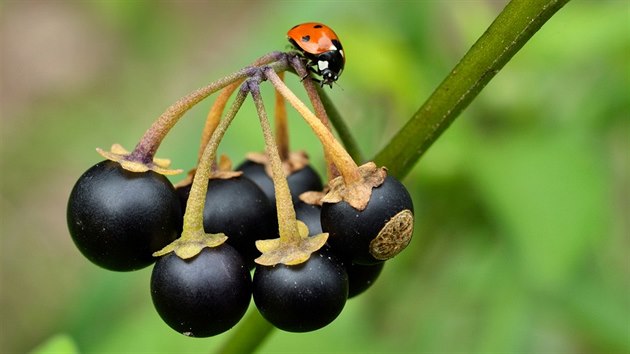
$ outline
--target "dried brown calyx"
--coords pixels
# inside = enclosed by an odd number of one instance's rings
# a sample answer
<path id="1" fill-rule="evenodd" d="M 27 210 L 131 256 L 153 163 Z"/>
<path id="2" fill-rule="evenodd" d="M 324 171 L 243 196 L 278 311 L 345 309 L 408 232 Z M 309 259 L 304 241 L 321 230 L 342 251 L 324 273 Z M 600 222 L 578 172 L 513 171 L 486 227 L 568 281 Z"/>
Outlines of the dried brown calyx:
<path id="1" fill-rule="evenodd" d="M 285 160 L 282 161 L 282 169 L 285 175 L 288 176 L 304 168 L 309 165 L 309 158 L 306 152 L 302 151 L 297 151 L 293 152 L 290 152 Z M 265 171 L 270 178 L 273 175 L 271 167 L 270 159 L 265 153 L 251 152 L 246 155 L 246 158 L 251 161 L 265 166 Z"/>
<path id="2" fill-rule="evenodd" d="M 96 150 L 100 155 L 109 160 L 120 163 L 124 169 L 133 172 L 145 172 L 150 170 L 163 175 L 176 175 L 184 171 L 180 169 L 169 169 L 171 162 L 169 159 L 158 158 L 154 158 L 149 162 L 144 162 L 133 159 L 132 154 L 121 146 L 120 144 L 113 144 L 110 150 L 108 151 L 98 148 Z"/>
<path id="3" fill-rule="evenodd" d="M 337 203 L 341 201 L 345 201 L 358 210 L 364 210 L 370 199 L 372 189 L 381 185 L 384 181 L 387 175 L 386 168 L 382 167 L 377 167 L 373 161 L 357 167 L 361 178 L 351 182 L 345 181 L 341 176 L 334 179 L 329 182 L 330 191 L 322 198 L 321 202 L 332 203 Z"/>

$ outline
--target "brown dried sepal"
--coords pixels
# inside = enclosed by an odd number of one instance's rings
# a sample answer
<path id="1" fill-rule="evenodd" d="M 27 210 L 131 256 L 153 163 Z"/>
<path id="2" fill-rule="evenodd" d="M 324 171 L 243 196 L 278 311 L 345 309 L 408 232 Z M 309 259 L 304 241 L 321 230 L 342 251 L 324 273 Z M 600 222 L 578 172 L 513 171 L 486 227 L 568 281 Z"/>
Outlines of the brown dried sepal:
<path id="1" fill-rule="evenodd" d="M 241 176 L 244 173 L 241 171 L 234 171 L 232 168 L 232 163 L 228 156 L 224 155 L 221 155 L 219 161 L 218 165 L 216 170 L 212 171 L 210 179 L 229 179 Z"/>
<path id="2" fill-rule="evenodd" d="M 330 203 L 337 203 L 343 200 L 350 204 L 351 206 L 360 211 L 366 208 L 372 193 L 372 189 L 381 185 L 384 181 L 387 175 L 386 168 L 382 167 L 377 167 L 374 162 L 369 162 L 358 167 L 361 179 L 348 185 L 346 183 L 341 176 L 337 177 L 329 182 L 330 191 L 320 201 Z"/>
<path id="3" fill-rule="evenodd" d="M 301 201 L 307 204 L 312 205 L 322 206 L 322 198 L 327 194 L 329 190 L 329 186 L 324 186 L 323 190 L 321 191 L 309 191 L 301 193 L 298 197 Z"/>
<path id="4" fill-rule="evenodd" d="M 129 159 L 130 153 L 119 144 L 113 144 L 109 152 L 99 148 L 95 150 L 102 156 L 107 159 L 118 163 L 125 169 L 132 172 L 145 172 L 150 170 L 163 175 L 175 175 L 184 171 L 180 169 L 169 169 L 171 162 L 169 159 L 154 158 L 152 162 L 146 163 Z"/>
<path id="5" fill-rule="evenodd" d="M 374 239 L 370 242 L 369 249 L 371 255 L 378 260 L 387 260 L 394 257 L 407 247 L 411 240 L 413 233 L 413 229 L 414 223 L 413 214 L 409 209 L 405 209 L 392 217 L 385 225 Z"/>
<path id="6" fill-rule="evenodd" d="M 280 238 L 265 240 L 260 240 L 256 241 L 256 247 L 263 254 L 255 259 L 255 263 L 266 266 L 274 266 L 278 264 L 295 265 L 308 261 L 312 253 L 322 248 L 328 239 L 328 233 L 323 233 L 308 237 L 308 227 L 302 222 L 297 220 L 299 237 L 294 237 L 289 240 L 285 240 Z"/>
<path id="7" fill-rule="evenodd" d="M 309 158 L 305 151 L 297 151 L 295 152 L 290 152 L 289 156 L 286 160 L 282 161 L 282 168 L 285 176 L 289 176 L 289 175 L 306 167 L 309 163 Z M 265 166 L 265 171 L 270 178 L 273 174 L 271 168 L 270 161 L 267 155 L 263 153 L 252 152 L 247 154 L 246 158 L 251 161 Z"/>
<path id="8" fill-rule="evenodd" d="M 222 155 L 217 170 L 212 172 L 210 179 L 228 179 L 240 176 L 244 173 L 241 171 L 232 171 L 232 164 L 230 160 L 226 155 Z M 186 177 L 174 185 L 175 188 L 180 188 L 192 185 L 193 180 L 196 172 L 196 168 L 189 170 Z"/>
<path id="9" fill-rule="evenodd" d="M 185 178 L 173 185 L 176 189 L 184 187 L 191 185 L 194 178 L 196 172 L 196 168 L 189 170 Z"/>
<path id="10" fill-rule="evenodd" d="M 303 202 L 310 205 L 315 205 L 322 206 L 322 199 L 326 194 L 325 192 L 321 191 L 306 191 L 308 192 L 304 192 L 299 195 L 299 199 Z"/>
<path id="11" fill-rule="evenodd" d="M 193 257 L 200 253 L 202 249 L 206 247 L 211 248 L 219 246 L 225 242 L 228 238 L 224 233 L 212 234 L 207 234 L 202 231 L 197 232 L 184 232 L 181 237 L 177 239 L 159 251 L 153 253 L 153 257 L 159 257 L 167 254 L 173 251 L 180 259 L 188 259 Z"/>

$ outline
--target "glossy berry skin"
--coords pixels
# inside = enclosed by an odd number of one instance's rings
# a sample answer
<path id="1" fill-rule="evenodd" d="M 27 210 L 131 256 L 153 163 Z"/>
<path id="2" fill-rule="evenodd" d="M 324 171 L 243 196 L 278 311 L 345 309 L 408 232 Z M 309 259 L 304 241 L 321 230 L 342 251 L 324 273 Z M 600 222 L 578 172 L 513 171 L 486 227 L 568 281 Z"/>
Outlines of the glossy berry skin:
<path id="1" fill-rule="evenodd" d="M 349 280 L 349 290 L 348 299 L 352 298 L 364 292 L 372 286 L 381 273 L 385 263 L 385 261 L 374 265 L 361 265 L 353 263 L 346 267 Z"/>
<path id="2" fill-rule="evenodd" d="M 75 244 L 84 256 L 97 265 L 110 270 L 119 271 L 128 271 L 140 269 L 154 263 L 155 259 L 152 254 L 176 239 L 181 231 L 182 223 L 182 213 L 176 192 L 167 178 L 152 171 L 137 173 L 124 170 L 118 162 L 102 161 L 87 170 L 77 181 L 70 195 L 67 208 L 67 222 L 70 233 Z"/>
<path id="3" fill-rule="evenodd" d="M 378 263 L 374 265 L 361 265 L 350 262 L 345 262 L 349 283 L 349 288 L 348 299 L 352 298 L 362 293 L 372 286 L 380 274 L 384 266 L 385 262 Z M 295 210 L 297 219 L 305 223 L 309 230 L 309 236 L 313 236 L 322 233 L 321 222 L 321 207 L 317 205 L 308 204 L 299 200 L 295 205 Z"/>
<path id="4" fill-rule="evenodd" d="M 277 222 L 275 218 L 275 210 L 269 202 L 265 194 L 257 185 L 243 176 L 226 179 L 213 179 L 209 181 L 204 210 L 204 230 L 209 233 L 217 233 L 222 232 L 228 236 L 227 242 L 241 253 L 249 266 L 253 268 L 254 264 L 253 260 L 261 255 L 255 246 L 255 241 L 261 239 L 278 238 Z M 185 188 L 178 188 L 178 192 L 183 200 L 187 200 L 190 190 L 190 185 Z"/>
<path id="5" fill-rule="evenodd" d="M 207 337 L 219 334 L 228 330 L 238 323 L 245 313 L 251 300 L 251 276 L 242 257 L 235 249 L 225 243 L 215 248 L 205 248 L 196 256 L 185 261 L 173 253 L 161 257 L 156 263 L 151 276 L 151 294 L 154 306 L 165 323 L 175 330 L 187 336 L 200 337 Z"/>
<path id="6" fill-rule="evenodd" d="M 333 82 L 337 81 L 344 68 L 345 62 L 345 55 L 340 40 L 333 30 L 324 24 L 313 22 L 299 24 L 293 27 L 288 31 L 287 36 L 290 43 L 308 60 L 307 64 L 314 72 L 322 77 L 321 85 L 329 85 L 331 88 Z"/>
<path id="7" fill-rule="evenodd" d="M 321 207 L 317 205 L 308 204 L 302 201 L 298 201 L 294 206 L 295 211 L 297 219 L 305 223 L 309 230 L 309 236 L 313 236 L 322 233 L 321 221 Z"/>
<path id="8" fill-rule="evenodd" d="M 302 264 L 290 266 L 280 264 L 272 267 L 258 265 L 255 270 L 253 282 L 253 296 L 255 304 L 263 317 L 277 328 L 291 332 L 305 332 L 317 330 L 331 323 L 341 312 L 347 299 L 348 291 L 348 279 L 345 268 L 341 262 L 332 254 L 321 250 L 312 254 L 310 258 Z"/>
<path id="9" fill-rule="evenodd" d="M 303 168 L 290 174 L 287 178 L 294 205 L 300 200 L 298 198 L 301 193 L 308 191 L 319 191 L 323 188 L 321 179 L 315 170 L 309 164 Z M 275 191 L 272 178 L 265 172 L 265 166 L 247 159 L 236 169 L 243 172 L 244 176 L 248 178 L 261 188 L 275 209 Z"/>
<path id="10" fill-rule="evenodd" d="M 413 214 L 413 206 L 411 198 L 404 186 L 393 177 L 387 176 L 383 184 L 373 189 L 369 202 L 364 210 L 359 211 L 344 201 L 336 203 L 323 203 L 321 214 L 322 231 L 329 233 L 328 243 L 334 251 L 355 263 L 367 265 L 379 263 L 383 261 L 374 257 L 370 251 L 370 244 L 393 216 L 404 210 L 410 210 Z"/>

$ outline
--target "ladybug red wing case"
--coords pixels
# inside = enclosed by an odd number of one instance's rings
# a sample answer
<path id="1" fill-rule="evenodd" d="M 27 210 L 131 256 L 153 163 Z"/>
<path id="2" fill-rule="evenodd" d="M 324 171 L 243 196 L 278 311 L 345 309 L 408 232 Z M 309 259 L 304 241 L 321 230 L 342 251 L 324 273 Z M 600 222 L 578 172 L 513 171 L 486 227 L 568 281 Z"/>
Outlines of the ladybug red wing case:
<path id="1" fill-rule="evenodd" d="M 333 30 L 324 24 L 313 22 L 296 25 L 290 29 L 287 34 L 290 41 L 293 40 L 293 45 L 304 51 L 315 55 L 334 50 L 339 50 L 338 46 L 336 46 L 334 42 L 339 43 L 339 39 Z"/>

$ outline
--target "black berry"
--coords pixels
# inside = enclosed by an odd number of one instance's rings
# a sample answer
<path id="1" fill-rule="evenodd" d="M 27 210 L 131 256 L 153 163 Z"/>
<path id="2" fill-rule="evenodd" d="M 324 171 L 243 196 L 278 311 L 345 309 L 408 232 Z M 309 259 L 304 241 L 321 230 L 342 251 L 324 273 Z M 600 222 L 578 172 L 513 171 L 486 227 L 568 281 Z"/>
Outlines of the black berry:
<path id="1" fill-rule="evenodd" d="M 409 243 L 413 229 L 413 207 L 411 197 L 403 185 L 393 177 L 387 176 L 384 182 L 379 186 L 372 189 L 372 193 L 366 208 L 361 211 L 354 208 L 345 201 L 334 203 L 323 203 L 321 214 L 322 230 L 329 233 L 328 242 L 333 250 L 359 264 L 374 264 L 395 256 L 399 252 Z"/>
<path id="2" fill-rule="evenodd" d="M 227 331 L 240 321 L 247 309 L 251 298 L 251 277 L 243 259 L 237 251 L 226 243 L 214 248 L 205 248 L 193 258 L 184 261 L 172 252 L 162 257 L 156 262 L 151 278 L 151 294 L 154 306 L 165 323 L 175 330 L 187 336 L 200 337 L 208 337 Z"/>
<path id="3" fill-rule="evenodd" d="M 182 213 L 175 190 L 167 178 L 152 171 L 137 173 L 124 170 L 118 162 L 104 161 L 93 166 L 78 179 L 70 195 L 67 208 L 67 223 L 73 241 L 84 256 L 94 263 L 109 270 L 122 271 L 136 270 L 152 264 L 155 260 L 151 255 L 177 238 L 181 230 Z"/>
<path id="4" fill-rule="evenodd" d="M 257 266 L 254 274 L 253 285 L 253 299 L 262 316 L 279 329 L 291 332 L 305 332 L 317 330 L 331 323 L 341 312 L 347 299 L 348 291 L 348 279 L 346 271 L 343 265 L 335 256 L 328 252 L 321 250 L 312 254 L 306 262 L 296 265 L 289 266 L 281 264 L 274 266 Z"/>
<path id="5" fill-rule="evenodd" d="M 258 186 L 248 179 L 241 176 L 227 179 L 210 179 L 204 209 L 204 230 L 209 233 L 217 233 L 222 232 L 228 236 L 227 242 L 241 253 L 250 267 L 254 266 L 253 260 L 260 255 L 255 246 L 255 241 L 259 239 L 277 238 L 277 222 L 275 218 L 275 210 L 269 203 L 265 195 Z M 190 191 L 190 186 L 178 188 L 181 199 L 187 199 Z"/>
<path id="6" fill-rule="evenodd" d="M 321 220 L 321 207 L 317 205 L 310 204 L 300 201 L 298 201 L 294 206 L 296 214 L 297 219 L 305 223 L 309 230 L 309 236 L 316 235 L 322 233 Z"/>
<path id="7" fill-rule="evenodd" d="M 367 265 L 351 264 L 346 267 L 349 280 L 349 291 L 348 298 L 352 298 L 362 293 L 371 287 L 381 273 L 385 263 L 385 261 L 374 265 Z"/>
<path id="8" fill-rule="evenodd" d="M 300 194 L 309 191 L 321 191 L 323 187 L 320 177 L 313 168 L 308 165 L 299 170 L 295 171 L 287 176 L 287 181 L 293 198 L 293 202 L 296 203 Z M 275 208 L 275 191 L 272 180 L 266 172 L 264 165 L 248 160 L 247 160 L 236 169 L 243 172 L 245 177 L 251 180 L 261 188 L 271 203 Z"/>

